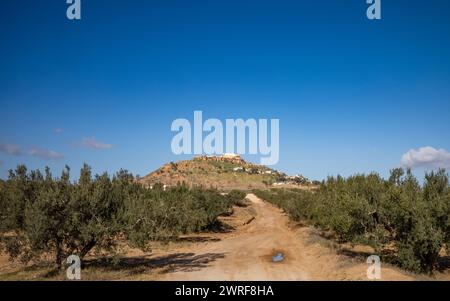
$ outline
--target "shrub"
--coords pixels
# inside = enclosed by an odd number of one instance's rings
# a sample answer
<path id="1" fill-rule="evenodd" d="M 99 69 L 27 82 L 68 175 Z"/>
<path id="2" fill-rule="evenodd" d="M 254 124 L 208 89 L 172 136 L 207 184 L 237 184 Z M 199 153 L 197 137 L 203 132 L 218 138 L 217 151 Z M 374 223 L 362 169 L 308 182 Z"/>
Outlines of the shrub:
<path id="1" fill-rule="evenodd" d="M 64 169 L 60 178 L 53 178 L 47 167 L 45 177 L 38 171 L 27 172 L 25 166 L 19 166 L 0 187 L 0 239 L 0 246 L 8 252 L 13 259 L 17 258 L 25 262 L 39 258 L 44 254 L 52 254 L 56 266 L 60 268 L 64 259 L 70 255 L 78 255 L 81 259 L 92 250 L 99 250 L 115 251 L 118 239 L 124 237 L 130 245 L 146 249 L 150 241 L 170 238 L 176 235 L 205 229 L 216 223 L 217 217 L 227 211 L 230 206 L 230 200 L 215 190 L 206 190 L 199 187 L 191 189 L 184 185 L 173 187 L 164 192 L 162 185 L 155 185 L 153 189 L 147 189 L 135 182 L 133 176 L 122 169 L 111 178 L 106 173 L 92 177 L 90 166 L 85 165 L 81 170 L 79 180 L 70 183 L 69 168 Z"/>
<path id="2" fill-rule="evenodd" d="M 19 257 L 24 263 L 46 252 L 54 253 L 54 260 L 57 267 L 61 267 L 63 259 L 70 254 L 76 254 L 83 258 L 93 247 L 108 249 L 115 245 L 115 236 L 120 229 L 118 222 L 117 212 L 122 200 L 120 193 L 114 186 L 107 174 L 97 175 L 95 179 L 91 178 L 90 168 L 86 164 L 81 170 L 79 182 L 73 183 L 69 182 L 69 167 L 65 169 L 59 179 L 53 179 L 47 168 L 45 180 L 38 172 L 32 172 L 30 177 L 22 172 L 25 170 L 19 167 L 16 172 L 10 174 L 10 193 L 18 192 L 15 198 L 9 194 L 9 203 L 14 209 L 7 213 L 11 220 L 5 223 L 4 229 L 16 233 L 5 242 L 5 247 L 13 258 Z"/>
<path id="3" fill-rule="evenodd" d="M 280 207 L 294 220 L 304 220 L 325 230 L 332 230 L 340 241 L 362 242 L 372 245 L 377 251 L 393 244 L 397 250 L 396 264 L 410 270 L 425 272 L 431 272 L 437 265 L 439 254 L 443 247 L 449 249 L 450 241 L 450 204 L 449 179 L 444 169 L 426 174 L 424 185 L 420 185 L 410 170 L 393 169 L 387 182 L 376 174 L 362 175 L 356 175 L 345 179 L 339 176 L 329 178 L 317 189 L 312 192 L 276 189 L 269 191 L 255 191 L 258 196 Z"/>
<path id="4" fill-rule="evenodd" d="M 233 205 L 241 207 L 245 207 L 246 205 L 245 199 L 246 197 L 246 193 L 242 191 L 238 190 L 231 190 L 226 196 L 229 201 L 229 205 L 233 206 Z"/>

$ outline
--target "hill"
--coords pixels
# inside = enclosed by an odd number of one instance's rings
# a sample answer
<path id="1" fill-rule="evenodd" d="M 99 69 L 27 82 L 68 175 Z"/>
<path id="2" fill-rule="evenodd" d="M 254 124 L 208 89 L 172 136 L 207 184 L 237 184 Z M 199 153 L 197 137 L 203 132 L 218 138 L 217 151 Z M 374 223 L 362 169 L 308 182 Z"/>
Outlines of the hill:
<path id="1" fill-rule="evenodd" d="M 183 182 L 190 186 L 196 185 L 200 185 L 204 187 L 213 187 L 223 191 L 228 191 L 234 189 L 246 190 L 255 189 L 265 189 L 274 185 L 282 183 L 288 184 L 292 177 L 289 177 L 285 174 L 264 166 L 247 162 L 237 155 L 231 154 L 227 154 L 222 156 L 202 156 L 196 157 L 191 160 L 187 160 L 169 163 L 139 180 L 143 184 L 147 186 L 151 186 L 158 183 L 169 186 L 173 186 Z"/>

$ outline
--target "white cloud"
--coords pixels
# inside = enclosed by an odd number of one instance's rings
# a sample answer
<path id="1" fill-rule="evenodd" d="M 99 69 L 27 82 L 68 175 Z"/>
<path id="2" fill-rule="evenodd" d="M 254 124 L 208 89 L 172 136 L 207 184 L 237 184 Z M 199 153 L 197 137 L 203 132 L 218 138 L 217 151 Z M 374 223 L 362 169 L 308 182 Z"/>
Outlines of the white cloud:
<path id="1" fill-rule="evenodd" d="M 53 128 L 53 132 L 57 134 L 59 134 L 63 132 L 63 129 L 59 128 L 55 128 L 54 130 Z"/>
<path id="2" fill-rule="evenodd" d="M 7 144 L 0 144 L 0 151 L 6 153 L 10 155 L 18 156 L 22 154 L 21 147 L 17 145 Z"/>
<path id="3" fill-rule="evenodd" d="M 64 157 L 63 155 L 57 152 L 51 150 L 47 150 L 38 148 L 33 148 L 29 150 L 28 154 L 32 156 L 37 157 L 48 160 L 49 159 L 60 159 Z"/>
<path id="4" fill-rule="evenodd" d="M 108 149 L 112 148 L 112 145 L 97 141 L 94 136 L 90 138 L 84 138 L 82 142 L 82 144 L 86 147 L 93 149 Z"/>
<path id="5" fill-rule="evenodd" d="M 427 145 L 426 147 L 422 147 L 416 150 L 412 149 L 407 152 L 402 156 L 401 161 L 402 166 L 407 167 L 420 167 L 443 168 L 450 168 L 450 153 L 444 149 L 436 149 Z"/>

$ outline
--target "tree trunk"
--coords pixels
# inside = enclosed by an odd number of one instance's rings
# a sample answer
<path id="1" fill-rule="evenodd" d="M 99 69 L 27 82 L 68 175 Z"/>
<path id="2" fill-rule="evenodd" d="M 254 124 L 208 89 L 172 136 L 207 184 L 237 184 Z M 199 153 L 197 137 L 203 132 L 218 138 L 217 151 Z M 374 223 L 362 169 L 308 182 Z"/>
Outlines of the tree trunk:
<path id="1" fill-rule="evenodd" d="M 57 269 L 60 270 L 62 269 L 63 254 L 62 245 L 61 247 L 61 242 L 58 240 L 56 243 L 56 259 L 55 261 Z"/>
<path id="2" fill-rule="evenodd" d="M 86 256 L 88 252 L 96 245 L 96 241 L 95 239 L 91 239 L 83 248 L 80 252 L 80 257 L 81 259 Z"/>

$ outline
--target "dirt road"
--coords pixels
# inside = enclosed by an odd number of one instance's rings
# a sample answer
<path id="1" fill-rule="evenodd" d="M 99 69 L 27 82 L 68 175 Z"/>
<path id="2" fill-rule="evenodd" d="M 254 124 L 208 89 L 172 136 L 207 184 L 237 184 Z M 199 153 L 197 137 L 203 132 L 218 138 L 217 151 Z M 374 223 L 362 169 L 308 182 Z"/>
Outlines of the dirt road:
<path id="1" fill-rule="evenodd" d="M 127 248 L 121 262 L 120 268 L 112 268 L 94 255 L 84 262 L 83 279 L 90 280 L 211 280 L 357 280 L 367 280 L 367 265 L 364 259 L 371 254 L 369 250 L 352 250 L 353 253 L 340 254 L 335 243 L 321 236 L 315 228 L 294 226 L 280 209 L 250 194 L 246 198 L 252 202 L 247 208 L 236 207 L 233 215 L 222 220 L 236 229 L 226 233 L 202 233 L 180 238 L 180 242 L 158 247 L 148 253 L 140 250 Z M 7 254 L 0 254 L 0 279 L 19 280 L 47 279 L 49 268 L 37 266 L 25 268 L 17 263 L 10 262 Z M 418 279 L 417 275 L 407 274 L 395 268 L 382 264 L 382 280 L 409 280 Z M 281 252 L 284 258 L 281 262 L 273 262 L 271 258 Z M 65 273 L 54 277 L 61 280 L 65 279 Z"/>
<path id="2" fill-rule="evenodd" d="M 250 224 L 240 227 L 230 235 L 223 237 L 218 241 L 210 242 L 187 247 L 183 252 L 189 252 L 200 258 L 209 258 L 202 267 L 198 268 L 176 270 L 164 274 L 162 280 L 367 280 L 366 272 L 368 265 L 360 260 L 351 260 L 347 256 L 339 255 L 311 237 L 308 228 L 293 229 L 289 225 L 288 218 L 277 208 L 268 203 L 261 200 L 251 193 L 247 198 L 251 201 L 256 213 L 256 217 Z M 414 278 L 390 267 L 382 267 L 382 276 L 383 280 L 405 280 Z M 273 262 L 271 257 L 281 252 L 284 256 L 284 260 L 280 262 Z"/>

